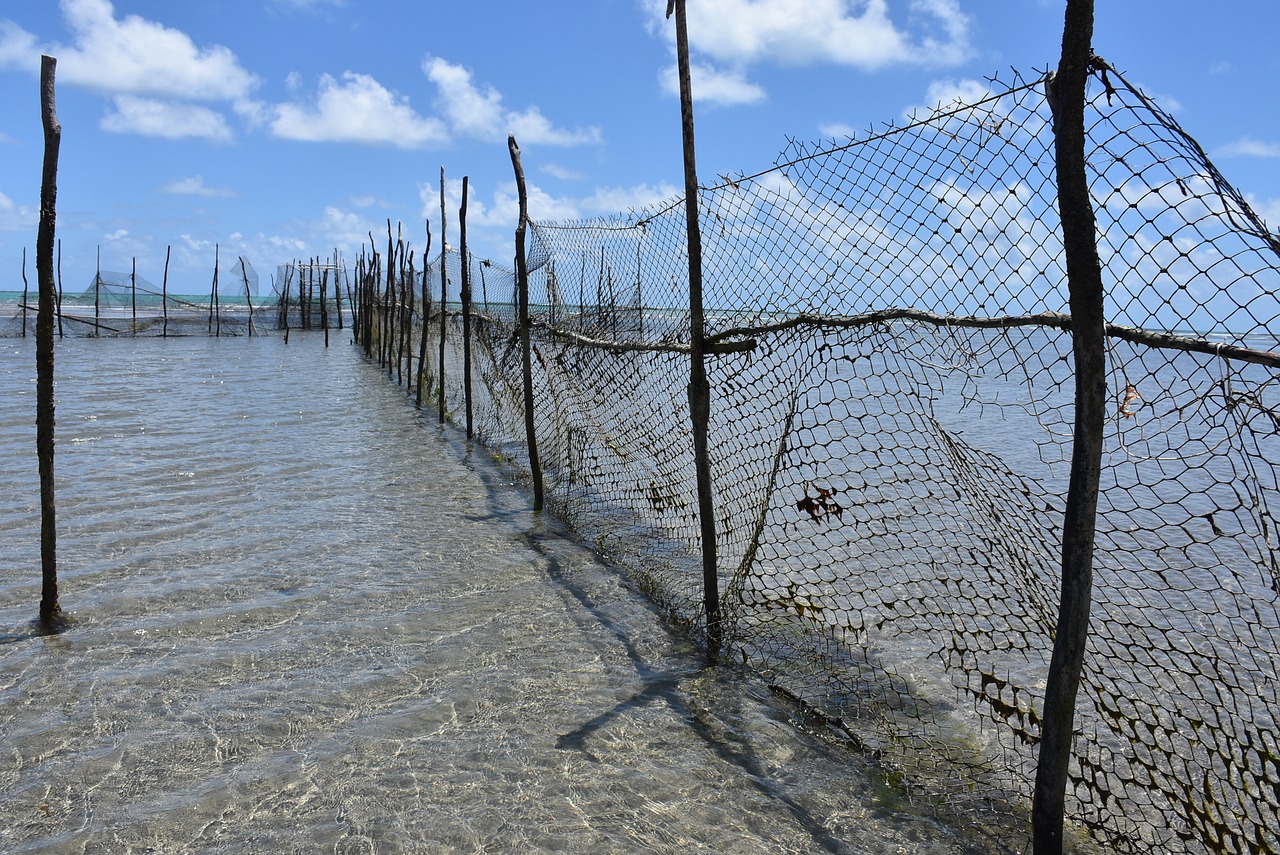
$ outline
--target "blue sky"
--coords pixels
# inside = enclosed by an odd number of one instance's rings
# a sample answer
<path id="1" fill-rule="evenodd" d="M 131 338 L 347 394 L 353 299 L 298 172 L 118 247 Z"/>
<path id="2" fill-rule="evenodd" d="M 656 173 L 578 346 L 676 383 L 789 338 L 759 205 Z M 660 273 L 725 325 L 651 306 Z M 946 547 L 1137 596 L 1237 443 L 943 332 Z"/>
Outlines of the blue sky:
<path id="1" fill-rule="evenodd" d="M 341 0 L 0 0 L 0 288 L 19 288 L 23 247 L 32 284 L 43 146 L 37 85 L 40 53 L 58 56 L 57 107 L 62 129 L 58 206 L 64 285 L 69 292 L 90 284 L 99 248 L 104 269 L 127 271 L 136 257 L 140 275 L 159 283 L 167 246 L 172 246 L 171 290 L 199 293 L 209 288 L 215 242 L 226 256 L 242 254 L 258 269 L 264 290 L 278 263 L 340 250 L 352 259 L 370 231 L 385 244 L 386 221 L 401 222 L 420 253 L 428 216 L 438 239 L 440 169 L 445 168 L 450 243 L 455 245 L 461 177 L 470 177 L 468 236 L 474 252 L 509 266 L 516 215 L 514 181 L 505 137 L 513 131 L 521 145 L 535 220 L 561 220 L 627 211 L 672 197 L 682 183 L 678 100 L 674 88 L 674 22 L 664 20 L 665 0 L 492 0 L 371 3 Z M 700 177 L 753 172 L 768 166 L 790 138 L 815 140 L 896 120 L 1014 67 L 1028 76 L 1057 63 L 1065 0 L 689 0 Z M 1280 2 L 1233 0 L 1208 7 L 1198 0 L 1098 0 L 1094 48 L 1179 120 L 1274 229 L 1280 222 L 1280 50 Z"/>

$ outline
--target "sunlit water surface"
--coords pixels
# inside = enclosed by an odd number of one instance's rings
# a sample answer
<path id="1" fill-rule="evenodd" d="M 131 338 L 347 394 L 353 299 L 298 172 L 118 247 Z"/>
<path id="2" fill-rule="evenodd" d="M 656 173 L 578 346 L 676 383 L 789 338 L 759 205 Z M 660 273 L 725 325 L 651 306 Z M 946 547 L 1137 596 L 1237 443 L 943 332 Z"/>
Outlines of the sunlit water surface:
<path id="1" fill-rule="evenodd" d="M 230 339 L 68 339 L 58 342 L 57 495 L 62 606 L 74 617 L 70 631 L 51 638 L 33 632 L 40 568 L 35 430 L 34 346 L 31 339 L 0 339 L 0 846 L 5 853 L 458 852 L 967 852 L 971 849 L 848 753 L 799 727 L 796 711 L 739 673 L 703 667 L 701 658 L 595 555 L 528 511 L 529 498 L 484 451 L 439 428 L 336 334 L 329 348 L 316 334 Z"/>

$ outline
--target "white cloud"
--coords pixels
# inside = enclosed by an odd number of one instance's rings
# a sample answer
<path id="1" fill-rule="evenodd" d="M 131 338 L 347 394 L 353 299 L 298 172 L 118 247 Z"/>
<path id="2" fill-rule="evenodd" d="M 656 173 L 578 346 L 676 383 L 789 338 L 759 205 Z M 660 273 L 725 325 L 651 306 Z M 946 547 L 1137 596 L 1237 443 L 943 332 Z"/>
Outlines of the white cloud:
<path id="1" fill-rule="evenodd" d="M 236 195 L 234 191 L 224 188 L 210 187 L 204 184 L 202 176 L 197 174 L 191 177 L 177 179 L 168 183 L 161 188 L 162 192 L 181 195 L 191 195 L 207 197 L 232 197 Z"/>
<path id="2" fill-rule="evenodd" d="M 742 69 L 722 70 L 704 63 L 692 63 L 690 71 L 691 85 L 695 101 L 728 105 L 759 103 L 767 97 L 763 88 L 747 80 Z M 670 94 L 679 95 L 678 69 L 674 64 L 661 71 L 660 79 L 663 90 Z"/>
<path id="3" fill-rule="evenodd" d="M 587 211 L 602 214 L 610 214 L 633 211 L 637 211 L 668 202 L 682 195 L 684 191 L 672 184 L 664 182 L 656 185 L 642 184 L 627 188 L 598 187 L 591 196 L 582 200 L 581 205 Z"/>
<path id="4" fill-rule="evenodd" d="M 360 142 L 373 144 L 384 143 L 408 149 L 447 141 L 448 135 L 442 123 L 434 117 L 424 117 L 415 112 L 406 98 L 387 89 L 370 76 L 347 71 L 340 82 L 328 74 L 321 76 L 317 98 L 313 105 L 288 103 L 275 106 L 271 129 L 277 137 L 306 141 Z"/>
<path id="5" fill-rule="evenodd" d="M 1250 194 L 1246 196 L 1246 200 L 1249 205 L 1264 221 L 1272 232 L 1280 232 L 1280 197 L 1275 197 L 1268 199 L 1260 199 Z"/>
<path id="6" fill-rule="evenodd" d="M 561 180 L 580 180 L 583 176 L 579 173 L 555 163 L 545 163 L 540 166 L 541 171 Z"/>
<path id="7" fill-rule="evenodd" d="M 569 130 L 557 128 L 534 105 L 520 112 L 506 110 L 502 103 L 502 95 L 491 86 L 478 87 L 474 82 L 471 71 L 441 58 L 428 56 L 423 60 L 422 70 L 438 90 L 438 99 L 443 113 L 455 135 L 498 142 L 514 132 L 520 145 L 528 143 L 566 146 L 599 143 L 602 139 L 599 129 L 592 127 Z"/>
<path id="8" fill-rule="evenodd" d="M 896 64 L 943 66 L 959 63 L 970 54 L 968 17 L 961 12 L 958 0 L 911 0 L 905 17 L 915 28 L 905 31 L 894 20 L 887 0 L 700 0 L 687 6 L 691 49 L 733 66 L 767 62 L 789 65 L 831 63 L 873 70 Z M 670 22 L 664 22 L 665 2 L 654 0 L 648 4 L 656 26 L 666 32 Z"/>
<path id="9" fill-rule="evenodd" d="M 19 231 L 28 230 L 35 226 L 38 221 L 38 211 L 32 207 L 16 205 L 6 194 L 0 193 L 0 231 Z"/>
<path id="10" fill-rule="evenodd" d="M 129 231 L 125 229 L 117 229 L 116 231 L 103 236 L 103 240 L 106 242 L 114 242 L 123 240 L 129 236 Z"/>
<path id="11" fill-rule="evenodd" d="M 1280 144 L 1263 142 L 1249 137 L 1246 137 L 1221 147 L 1214 152 L 1214 157 L 1237 157 L 1241 156 L 1254 157 L 1280 157 Z"/>
<path id="12" fill-rule="evenodd" d="M 841 123 L 822 124 L 819 128 L 820 133 L 827 138 L 839 141 L 849 138 L 856 138 L 858 131 L 852 126 Z"/>
<path id="13" fill-rule="evenodd" d="M 25 69 L 33 73 L 39 73 L 41 51 L 35 36 L 27 32 L 9 20 L 0 20 L 0 67 Z"/>
<path id="14" fill-rule="evenodd" d="M 100 124 L 104 130 L 117 133 L 129 133 L 169 139 L 201 138 L 217 142 L 226 142 L 232 138 L 232 133 L 222 115 L 204 106 L 151 99 L 121 94 L 113 99 L 114 111 L 105 115 Z"/>
<path id="15" fill-rule="evenodd" d="M 983 82 L 971 79 L 943 79 L 932 81 L 927 88 L 923 104 L 905 110 L 903 116 L 909 120 L 914 116 L 926 116 L 939 109 L 947 109 L 976 104 L 990 97 L 990 86 Z"/>
<path id="16" fill-rule="evenodd" d="M 242 67 L 233 52 L 224 46 L 198 47 L 187 34 L 132 14 L 117 20 L 110 0 L 60 0 L 63 16 L 72 34 L 72 44 L 52 46 L 48 50 L 58 56 L 58 83 L 78 85 L 107 92 L 178 98 L 186 100 L 228 100 L 244 97 L 258 85 L 258 79 Z M 6 27 L 0 49 L 0 59 L 6 58 L 14 47 L 26 52 L 34 46 L 34 38 Z"/>

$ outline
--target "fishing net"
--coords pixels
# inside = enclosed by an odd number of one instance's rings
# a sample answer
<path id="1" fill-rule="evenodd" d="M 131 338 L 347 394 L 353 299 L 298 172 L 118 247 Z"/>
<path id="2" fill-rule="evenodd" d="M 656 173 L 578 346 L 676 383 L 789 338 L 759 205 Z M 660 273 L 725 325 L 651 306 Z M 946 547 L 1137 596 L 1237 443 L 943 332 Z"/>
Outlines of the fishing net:
<path id="1" fill-rule="evenodd" d="M 911 792 L 929 796 L 975 829 L 1017 828 L 1030 802 L 1045 680 L 1057 613 L 1064 498 L 1069 483 L 1075 382 L 1065 268 L 1056 203 L 1053 126 L 1042 79 L 990 80 L 987 95 L 841 141 L 791 145 L 768 170 L 720 179 L 699 192 L 711 394 L 710 442 L 726 651 L 876 758 Z M 1087 154 L 1106 292 L 1108 421 L 1106 427 L 1090 641 L 1078 706 L 1068 817 L 1076 834 L 1118 852 L 1279 852 L 1280 748 L 1277 737 L 1280 441 L 1280 243 L 1169 115 L 1099 62 L 1087 101 Z M 575 223 L 532 223 L 529 244 L 535 422 L 549 503 L 676 619 L 698 632 L 702 611 L 699 529 L 689 411 L 688 259 L 683 201 L 637 214 Z M 470 283 L 488 289 L 471 317 L 475 432 L 494 448 L 523 461 L 524 411 L 511 273 L 467 258 Z M 427 399 L 441 388 L 455 420 L 463 399 L 461 319 L 454 290 L 441 326 L 439 264 L 456 290 L 464 262 L 451 251 L 427 270 Z"/>
<path id="2" fill-rule="evenodd" d="M 57 334 L 64 336 L 160 336 L 265 334 L 275 323 L 265 300 L 258 298 L 259 276 L 246 258 L 238 257 L 219 262 L 218 274 L 203 295 L 176 294 L 164 283 L 157 285 L 135 272 L 97 271 L 85 289 L 77 293 L 61 293 L 55 300 L 55 321 Z M 38 293 L 31 288 L 7 319 L 0 319 L 0 337 L 34 335 Z"/>

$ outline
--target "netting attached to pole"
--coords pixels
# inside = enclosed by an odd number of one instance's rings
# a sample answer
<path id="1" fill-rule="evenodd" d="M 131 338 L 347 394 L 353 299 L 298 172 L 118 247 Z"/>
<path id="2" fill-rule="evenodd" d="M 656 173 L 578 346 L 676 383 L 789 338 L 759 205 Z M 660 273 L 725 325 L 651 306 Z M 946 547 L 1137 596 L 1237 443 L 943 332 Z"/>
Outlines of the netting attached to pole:
<path id="1" fill-rule="evenodd" d="M 991 81 L 989 95 L 842 143 L 792 144 L 772 168 L 700 191 L 712 417 L 710 431 L 726 651 L 823 713 L 907 782 L 990 830 L 993 816 L 1024 816 L 1034 773 L 1040 704 L 1056 612 L 1063 502 L 1069 471 L 1075 381 L 1054 174 L 1052 119 L 1041 80 Z M 1280 243 L 1174 120 L 1103 65 L 1088 103 L 1088 156 L 1106 295 L 1110 413 L 1104 454 L 1090 648 L 1079 703 L 1070 821 L 1116 852 L 1280 852 L 1275 820 L 1280 807 L 1280 620 L 1280 412 Z M 699 530 L 686 388 L 689 337 L 683 203 L 680 199 L 637 215 L 576 223 L 531 223 L 534 387 L 548 503 L 611 557 L 677 619 L 697 629 L 700 619 Z M 524 419 L 509 273 L 469 260 L 475 285 L 476 434 L 518 458 Z M 451 330 L 446 361 L 462 342 Z M 462 401 L 453 379 L 445 398 Z"/>

